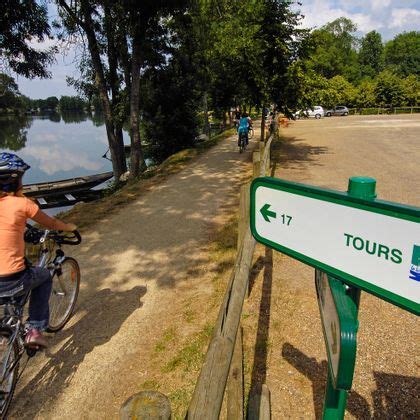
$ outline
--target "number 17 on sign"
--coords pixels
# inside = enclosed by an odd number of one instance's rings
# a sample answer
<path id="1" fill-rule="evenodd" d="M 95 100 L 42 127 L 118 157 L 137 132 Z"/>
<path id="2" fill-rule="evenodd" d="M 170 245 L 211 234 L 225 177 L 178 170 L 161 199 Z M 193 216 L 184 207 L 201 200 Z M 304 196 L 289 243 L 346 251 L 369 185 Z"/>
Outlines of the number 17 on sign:
<path id="1" fill-rule="evenodd" d="M 277 213 L 274 211 L 270 210 L 271 205 L 267 203 L 261 207 L 260 212 L 263 217 L 265 221 L 271 223 L 271 219 L 277 219 Z M 279 219 L 282 224 L 285 225 L 289 226 L 292 220 L 292 216 L 290 216 L 286 214 L 281 214 Z"/>

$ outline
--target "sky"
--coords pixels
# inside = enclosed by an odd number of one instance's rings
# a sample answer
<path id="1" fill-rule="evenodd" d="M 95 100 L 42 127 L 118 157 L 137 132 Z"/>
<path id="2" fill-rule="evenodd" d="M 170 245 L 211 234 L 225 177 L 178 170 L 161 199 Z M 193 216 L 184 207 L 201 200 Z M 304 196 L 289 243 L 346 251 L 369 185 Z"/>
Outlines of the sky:
<path id="1" fill-rule="evenodd" d="M 420 0 L 300 0 L 301 6 L 294 5 L 294 8 L 300 10 L 305 17 L 302 26 L 309 28 L 319 27 L 338 18 L 343 16 L 351 19 L 358 27 L 357 35 L 362 36 L 368 32 L 374 30 L 378 31 L 382 36 L 383 41 L 388 41 L 396 35 L 405 31 L 420 30 Z M 76 76 L 77 72 L 74 63 L 75 52 L 71 50 L 65 55 L 57 55 L 55 64 L 50 67 L 53 78 L 45 80 L 36 79 L 30 80 L 20 77 L 16 77 L 21 93 L 32 98 L 45 98 L 50 96 L 75 95 L 75 90 L 66 84 L 66 76 Z M 55 15 L 54 5 L 49 6 L 50 15 Z"/>

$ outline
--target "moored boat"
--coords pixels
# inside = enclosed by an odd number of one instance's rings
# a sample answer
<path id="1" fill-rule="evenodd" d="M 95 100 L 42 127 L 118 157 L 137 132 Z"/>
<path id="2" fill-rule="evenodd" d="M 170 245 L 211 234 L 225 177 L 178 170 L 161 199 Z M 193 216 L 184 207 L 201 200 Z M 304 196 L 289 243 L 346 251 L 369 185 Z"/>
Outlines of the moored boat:
<path id="1" fill-rule="evenodd" d="M 107 172 L 105 173 L 91 175 L 56 181 L 46 182 L 24 185 L 23 190 L 26 197 L 44 197 L 53 195 L 70 193 L 78 191 L 86 191 L 112 178 L 114 172 Z"/>

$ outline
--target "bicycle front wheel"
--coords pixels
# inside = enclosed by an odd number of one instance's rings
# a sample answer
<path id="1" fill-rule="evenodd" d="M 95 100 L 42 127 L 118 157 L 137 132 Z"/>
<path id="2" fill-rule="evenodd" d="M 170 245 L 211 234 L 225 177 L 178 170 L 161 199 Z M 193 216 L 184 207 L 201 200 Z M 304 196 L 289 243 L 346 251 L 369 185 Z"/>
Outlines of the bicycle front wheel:
<path id="1" fill-rule="evenodd" d="M 12 330 L 8 328 L 0 328 L 0 418 L 5 419 L 12 400 L 18 376 L 19 366 L 19 352 L 17 340 L 11 342 L 10 339 L 12 335 Z"/>
<path id="2" fill-rule="evenodd" d="M 48 331 L 51 332 L 56 332 L 63 328 L 72 315 L 77 300 L 80 284 L 80 269 L 76 260 L 72 258 L 68 257 L 62 262 L 60 269 L 56 271 L 53 277 L 53 281 L 52 290 L 49 302 L 50 312 L 50 317 Z"/>
<path id="3" fill-rule="evenodd" d="M 254 129 L 252 128 L 250 128 L 248 136 L 249 139 L 252 139 L 254 135 Z"/>

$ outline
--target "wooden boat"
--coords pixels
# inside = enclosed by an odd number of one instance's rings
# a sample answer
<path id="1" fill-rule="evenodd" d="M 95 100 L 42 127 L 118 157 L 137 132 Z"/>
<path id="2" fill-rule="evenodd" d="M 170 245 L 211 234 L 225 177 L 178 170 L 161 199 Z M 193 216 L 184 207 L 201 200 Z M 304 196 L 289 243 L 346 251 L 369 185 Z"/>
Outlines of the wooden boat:
<path id="1" fill-rule="evenodd" d="M 43 197 L 33 197 L 41 209 L 47 209 L 61 207 L 72 206 L 79 202 L 87 202 L 96 200 L 103 197 L 102 190 L 86 190 L 84 191 L 77 191 L 65 193 L 59 193 L 56 195 L 51 195 Z"/>
<path id="2" fill-rule="evenodd" d="M 56 181 L 33 184 L 23 185 L 23 191 L 26 197 L 44 197 L 53 196 L 82 191 L 86 191 L 112 178 L 113 172 L 104 173 L 68 179 Z"/>

